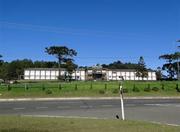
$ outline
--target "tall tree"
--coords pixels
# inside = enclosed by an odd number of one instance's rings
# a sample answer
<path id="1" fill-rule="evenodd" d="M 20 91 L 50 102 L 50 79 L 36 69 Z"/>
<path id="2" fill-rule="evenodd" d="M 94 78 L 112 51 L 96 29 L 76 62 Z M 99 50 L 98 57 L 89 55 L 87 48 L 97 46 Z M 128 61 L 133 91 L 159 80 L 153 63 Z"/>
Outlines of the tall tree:
<path id="1" fill-rule="evenodd" d="M 67 70 L 68 74 L 68 78 L 71 82 L 72 78 L 72 74 L 73 72 L 78 66 L 76 64 L 75 65 L 72 59 L 68 59 L 66 62 L 66 66 L 65 66 Z M 65 77 L 65 79 L 66 79 L 66 78 Z"/>
<path id="2" fill-rule="evenodd" d="M 146 77 L 148 77 L 148 70 L 146 68 L 145 62 L 143 57 L 141 56 L 139 59 L 138 65 L 136 69 L 136 76 L 138 77 L 142 77 L 142 79 Z"/>
<path id="3" fill-rule="evenodd" d="M 178 79 L 179 73 L 179 66 L 180 52 L 176 52 L 172 54 L 165 54 L 160 56 L 159 59 L 163 59 L 167 61 L 166 62 L 163 66 L 162 69 L 167 71 L 167 72 L 169 75 L 169 79 L 173 80 L 172 79 L 175 77 L 176 74 Z"/>
<path id="4" fill-rule="evenodd" d="M 1 58 L 4 56 L 0 55 L 0 65 L 2 65 L 3 61 Z"/>
<path id="5" fill-rule="evenodd" d="M 163 75 L 162 76 L 162 71 L 161 67 L 157 67 L 156 72 L 156 76 L 157 80 L 161 80 Z"/>
<path id="6" fill-rule="evenodd" d="M 74 60 L 71 58 L 77 55 L 77 52 L 73 49 L 69 49 L 68 47 L 64 46 L 50 46 L 52 47 L 47 47 L 45 48 L 45 52 L 49 54 L 50 55 L 51 55 L 55 56 L 58 60 L 59 74 L 59 78 L 61 78 L 61 72 L 60 74 L 61 70 L 59 69 L 61 69 L 61 65 L 62 63 L 66 63 L 68 59 L 69 60 L 70 59 Z"/>

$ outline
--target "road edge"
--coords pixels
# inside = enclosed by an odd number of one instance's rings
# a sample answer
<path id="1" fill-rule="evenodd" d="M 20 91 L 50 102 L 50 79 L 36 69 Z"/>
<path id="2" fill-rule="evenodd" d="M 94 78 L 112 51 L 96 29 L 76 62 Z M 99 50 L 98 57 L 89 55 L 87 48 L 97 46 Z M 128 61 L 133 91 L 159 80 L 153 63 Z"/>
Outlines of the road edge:
<path id="1" fill-rule="evenodd" d="M 113 100 L 120 99 L 120 97 L 62 97 L 60 98 L 16 98 L 0 99 L 0 102 L 6 102 L 21 101 L 52 101 L 61 100 L 59 101 L 63 100 L 61 101 L 66 100 Z M 132 100 L 141 99 L 180 99 L 180 97 L 126 97 L 123 99 L 134 99 Z"/>

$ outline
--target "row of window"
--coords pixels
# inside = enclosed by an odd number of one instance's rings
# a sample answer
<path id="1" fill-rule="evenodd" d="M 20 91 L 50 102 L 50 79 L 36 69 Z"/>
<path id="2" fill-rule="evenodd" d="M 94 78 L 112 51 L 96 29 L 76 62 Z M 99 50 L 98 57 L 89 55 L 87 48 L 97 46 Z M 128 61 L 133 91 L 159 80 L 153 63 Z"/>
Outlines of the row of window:
<path id="1" fill-rule="evenodd" d="M 28 75 L 59 75 L 59 71 L 25 71 L 25 73 L 23 74 Z M 84 72 L 81 72 L 81 73 L 78 71 L 76 71 L 76 74 L 84 74 Z M 65 74 L 65 71 L 61 71 L 61 74 Z M 73 74 L 75 74 L 74 72 Z"/>

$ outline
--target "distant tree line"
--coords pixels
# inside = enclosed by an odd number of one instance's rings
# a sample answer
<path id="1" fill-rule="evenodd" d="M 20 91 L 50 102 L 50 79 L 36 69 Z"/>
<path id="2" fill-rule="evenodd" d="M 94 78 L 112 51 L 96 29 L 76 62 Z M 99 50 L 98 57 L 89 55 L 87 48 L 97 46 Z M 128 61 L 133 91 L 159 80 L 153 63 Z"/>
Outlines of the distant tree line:
<path id="1" fill-rule="evenodd" d="M 4 56 L 0 55 L 0 79 L 7 80 L 15 80 L 20 79 L 20 75 L 23 75 L 24 73 L 24 69 L 29 68 L 59 68 L 59 70 L 62 68 L 66 68 L 68 72 L 67 78 L 71 79 L 71 77 L 73 70 L 77 68 L 77 66 L 74 62 L 73 57 L 77 55 L 77 53 L 75 50 L 67 48 L 68 47 L 62 46 L 52 46 L 50 47 L 45 48 L 45 52 L 49 54 L 50 55 L 54 55 L 58 60 L 58 62 L 52 61 L 33 61 L 29 59 L 18 60 L 10 61 L 12 62 L 7 62 L 3 61 L 3 57 Z M 61 77 L 58 78 L 61 79 Z"/>
<path id="2" fill-rule="evenodd" d="M 24 69 L 29 68 L 61 68 L 65 68 L 69 71 L 70 75 L 71 75 L 74 69 L 78 68 L 78 66 L 71 61 L 67 61 L 67 63 L 65 63 L 59 64 L 58 62 L 54 61 L 33 61 L 29 59 L 17 60 L 12 61 L 10 62 L 6 62 L 1 59 L 0 68 L 0 79 L 9 80 L 15 80 L 20 79 L 20 75 L 23 75 L 24 73 Z M 115 62 L 108 64 L 104 64 L 103 63 L 102 68 L 117 69 L 136 69 L 140 68 L 141 69 L 138 64 L 132 63 L 123 63 L 120 61 L 115 61 Z M 81 65 L 79 68 L 90 68 L 88 67 L 81 67 Z M 140 74 L 139 76 L 141 76 Z"/>
<path id="3" fill-rule="evenodd" d="M 124 63 L 119 60 L 112 63 L 108 64 L 102 64 L 103 69 L 104 68 L 113 69 L 137 69 L 138 68 L 138 64 L 132 63 L 128 62 L 130 63 Z"/>
<path id="4" fill-rule="evenodd" d="M 66 68 L 68 72 L 68 75 L 70 79 L 73 72 L 73 71 L 79 66 L 74 63 L 73 57 L 77 55 L 77 52 L 73 49 L 71 49 L 65 46 L 51 46 L 45 48 L 45 53 L 55 56 L 57 58 L 57 62 L 55 61 L 33 61 L 29 59 L 17 60 L 16 60 L 9 62 L 4 61 L 2 55 L 0 55 L 0 79 L 8 80 L 15 79 L 19 79 L 20 75 L 24 75 L 24 69 L 27 68 L 59 68 L 59 72 L 62 68 Z M 156 75 L 158 80 L 159 80 L 163 79 L 162 70 L 167 71 L 168 75 L 167 78 L 171 80 L 178 78 L 180 79 L 180 72 L 179 74 L 180 68 L 180 61 L 179 63 L 180 56 L 180 52 L 176 52 L 171 54 L 166 54 L 159 56 L 159 59 L 163 59 L 166 61 L 163 65 L 162 67 L 158 67 L 156 71 Z M 152 70 L 151 69 L 147 69 L 145 63 L 144 58 L 141 56 L 139 59 L 138 63 L 124 63 L 119 60 L 111 63 L 109 64 L 101 64 L 102 68 L 115 69 L 135 69 L 136 71 L 136 76 L 144 78 L 143 77 L 148 77 L 148 70 Z M 78 68 L 84 68 L 86 69 L 90 67 L 84 66 L 86 67 L 81 66 Z M 177 42 L 180 42 L 180 40 L 177 40 Z M 59 79 L 63 78 L 59 76 Z M 180 46 L 177 47 L 180 48 Z"/>
<path id="5" fill-rule="evenodd" d="M 54 68 L 52 67 L 56 68 L 58 67 L 58 63 L 57 62 L 43 61 L 35 61 L 33 62 L 32 60 L 26 59 L 22 59 L 24 60 L 16 60 L 9 62 L 2 62 L 0 66 L 0 78 L 6 80 L 19 79 L 21 74 L 22 76 L 24 73 L 24 69 L 27 68 Z"/>

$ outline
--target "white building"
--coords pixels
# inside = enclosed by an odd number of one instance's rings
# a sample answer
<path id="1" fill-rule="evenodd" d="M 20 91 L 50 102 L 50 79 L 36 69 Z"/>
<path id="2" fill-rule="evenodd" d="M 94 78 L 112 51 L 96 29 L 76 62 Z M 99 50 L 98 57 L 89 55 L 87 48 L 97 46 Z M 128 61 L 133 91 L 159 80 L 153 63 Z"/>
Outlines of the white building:
<path id="1" fill-rule="evenodd" d="M 106 81 L 115 80 L 122 80 L 122 78 L 125 80 L 147 80 L 152 81 L 156 80 L 156 73 L 153 71 L 148 71 L 148 77 L 146 78 L 137 77 L 136 74 L 136 70 L 132 69 L 106 69 L 100 68 L 102 69 L 77 69 L 73 72 L 72 77 L 73 80 L 84 80 L 82 81 L 89 80 L 108 80 Z M 51 68 L 30 68 L 24 70 L 24 79 L 27 80 L 57 80 L 59 75 L 61 76 L 65 76 L 69 74 L 68 73 L 65 69 Z"/>
<path id="2" fill-rule="evenodd" d="M 143 78 L 141 77 L 137 77 L 136 74 L 136 70 L 132 69 L 117 69 L 115 70 L 108 70 L 108 74 L 107 77 L 108 75 L 108 80 L 121 80 L 123 76 L 124 81 L 125 80 L 156 80 L 156 73 L 153 71 L 148 71 L 148 77 Z"/>
<path id="3" fill-rule="evenodd" d="M 24 72 L 24 79 L 27 80 L 57 80 L 60 74 L 61 77 L 62 76 L 68 75 L 68 72 L 64 69 L 61 68 L 60 70 L 57 68 L 28 68 L 30 69 L 25 69 Z M 77 80 L 85 80 L 85 71 L 83 70 L 75 70 L 77 71 L 73 72 L 72 77 L 72 79 Z"/>

